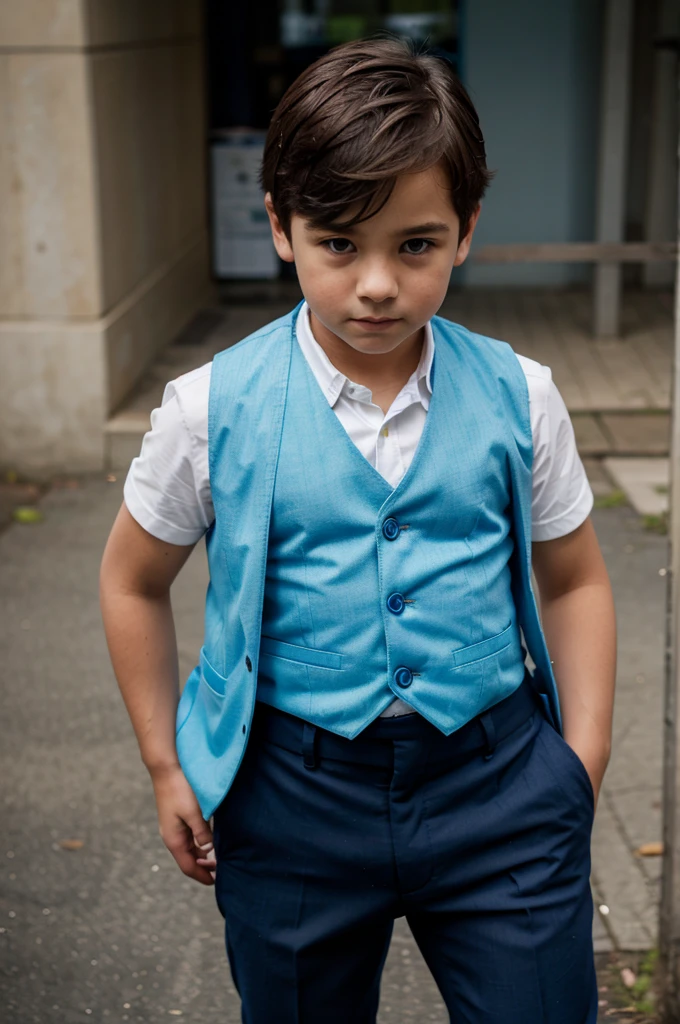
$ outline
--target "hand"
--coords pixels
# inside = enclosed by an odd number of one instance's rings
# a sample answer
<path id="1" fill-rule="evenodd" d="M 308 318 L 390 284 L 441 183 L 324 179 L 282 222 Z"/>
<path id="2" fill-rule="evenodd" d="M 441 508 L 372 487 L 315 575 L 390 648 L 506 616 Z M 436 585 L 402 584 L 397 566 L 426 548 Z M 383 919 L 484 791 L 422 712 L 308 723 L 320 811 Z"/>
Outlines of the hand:
<path id="1" fill-rule="evenodd" d="M 214 884 L 216 863 L 213 847 L 213 837 L 208 823 L 203 819 L 198 802 L 178 763 L 170 767 L 151 771 L 151 775 L 158 812 L 159 831 L 163 841 L 184 874 L 207 886 Z"/>
<path id="2" fill-rule="evenodd" d="M 589 777 L 593 791 L 595 808 L 597 806 L 601 787 L 609 757 L 609 752 L 602 749 L 602 745 L 598 744 L 566 740 L 581 761 Z"/>

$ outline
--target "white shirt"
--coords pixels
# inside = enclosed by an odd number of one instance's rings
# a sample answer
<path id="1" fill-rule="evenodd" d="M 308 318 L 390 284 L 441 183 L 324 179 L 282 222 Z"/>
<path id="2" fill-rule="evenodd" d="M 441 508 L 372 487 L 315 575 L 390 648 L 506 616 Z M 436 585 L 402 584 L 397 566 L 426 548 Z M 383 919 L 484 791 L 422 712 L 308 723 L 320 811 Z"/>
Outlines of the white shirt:
<path id="1" fill-rule="evenodd" d="M 151 413 L 151 429 L 144 438 L 140 455 L 132 463 L 123 490 L 128 510 L 144 529 L 161 540 L 178 545 L 194 545 L 208 529 L 214 518 L 208 466 L 208 408 L 211 362 L 168 383 L 160 407 Z M 298 343 L 326 399 L 357 448 L 394 488 L 409 468 L 422 433 L 432 393 L 430 374 L 435 348 L 431 325 L 427 323 L 420 363 L 385 414 L 373 402 L 370 390 L 353 382 L 336 369 L 312 334 L 307 303 L 303 304 L 295 326 Z M 533 450 L 532 539 L 538 542 L 564 536 L 582 524 L 592 510 L 593 496 L 576 447 L 573 429 L 564 403 L 553 382 L 550 369 L 526 357 L 517 356 L 528 384 Z M 392 714 L 412 710 L 401 701 L 395 701 L 384 714 Z"/>
<path id="2" fill-rule="evenodd" d="M 125 483 L 124 498 L 131 515 L 153 536 L 176 545 L 196 544 L 214 520 L 208 465 L 208 408 L 211 362 L 176 379 L 166 386 L 161 405 L 151 414 L 151 429 L 144 437 L 140 456 L 133 460 Z M 306 304 L 297 320 L 297 339 L 324 395 L 359 450 L 392 486 L 396 486 L 410 465 L 425 422 L 431 394 L 430 375 L 435 343 L 428 323 L 420 363 L 386 414 L 372 402 L 370 390 L 349 380 L 334 367 L 311 333 Z M 517 356 L 527 380 L 534 453 L 533 466 L 532 536 L 535 541 L 551 540 L 575 530 L 592 510 L 593 498 L 577 449 L 568 412 L 551 376 L 550 369 L 526 357 Z"/>

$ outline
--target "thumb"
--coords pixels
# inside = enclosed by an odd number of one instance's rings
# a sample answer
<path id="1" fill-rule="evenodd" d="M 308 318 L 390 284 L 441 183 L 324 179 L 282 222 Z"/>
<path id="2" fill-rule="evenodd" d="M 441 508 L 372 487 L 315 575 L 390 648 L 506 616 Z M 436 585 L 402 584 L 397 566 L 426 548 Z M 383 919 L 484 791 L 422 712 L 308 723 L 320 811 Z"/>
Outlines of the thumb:
<path id="1" fill-rule="evenodd" d="M 192 832 L 195 845 L 205 852 L 213 848 L 213 836 L 210 828 L 207 822 L 197 815 L 187 822 Z"/>

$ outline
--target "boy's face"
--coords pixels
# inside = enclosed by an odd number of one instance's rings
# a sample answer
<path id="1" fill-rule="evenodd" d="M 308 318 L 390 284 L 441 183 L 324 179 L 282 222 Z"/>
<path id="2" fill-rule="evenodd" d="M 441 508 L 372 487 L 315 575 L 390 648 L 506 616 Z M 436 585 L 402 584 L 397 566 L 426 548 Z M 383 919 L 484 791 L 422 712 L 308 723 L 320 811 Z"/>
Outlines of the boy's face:
<path id="1" fill-rule="evenodd" d="M 295 262 L 301 289 L 318 323 L 334 336 L 358 352 L 377 355 L 391 352 L 421 329 L 440 307 L 447 292 L 452 268 L 466 259 L 479 210 L 473 216 L 466 236 L 459 241 L 459 219 L 453 207 L 447 175 L 440 166 L 400 177 L 386 205 L 373 217 L 349 229 L 310 227 L 303 217 L 293 214 L 289 238 L 283 232 L 268 194 L 265 200 L 270 218 L 275 246 L 280 257 L 288 262 Z"/>

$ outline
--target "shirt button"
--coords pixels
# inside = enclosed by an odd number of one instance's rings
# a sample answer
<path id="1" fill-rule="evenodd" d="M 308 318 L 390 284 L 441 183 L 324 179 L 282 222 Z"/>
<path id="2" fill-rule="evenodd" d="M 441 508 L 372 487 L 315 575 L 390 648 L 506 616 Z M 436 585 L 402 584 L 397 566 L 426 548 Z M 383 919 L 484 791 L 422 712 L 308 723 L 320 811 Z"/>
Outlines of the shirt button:
<path id="1" fill-rule="evenodd" d="M 398 593 L 392 593 L 387 599 L 387 607 L 393 614 L 398 615 L 402 613 L 405 607 L 405 600 L 402 594 Z"/>
<path id="2" fill-rule="evenodd" d="M 245 664 L 248 671 L 248 672 L 252 672 L 252 662 L 249 656 L 246 656 L 245 660 Z"/>
<path id="3" fill-rule="evenodd" d="M 382 528 L 382 531 L 385 538 L 390 541 L 394 541 L 399 536 L 400 530 L 399 524 L 395 518 L 391 517 L 384 521 Z"/>
<path id="4" fill-rule="evenodd" d="M 413 680 L 413 672 L 408 667 L 401 666 L 396 669 L 393 676 L 394 681 L 400 688 L 406 688 L 410 686 Z"/>

